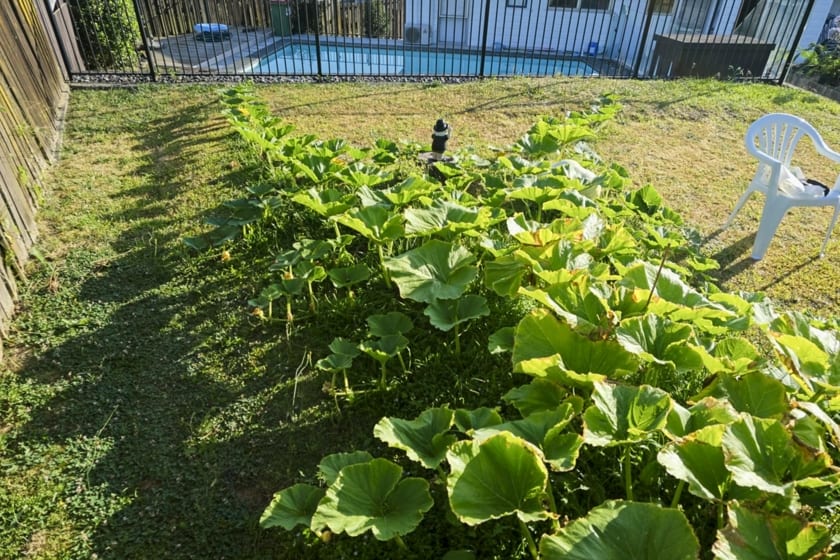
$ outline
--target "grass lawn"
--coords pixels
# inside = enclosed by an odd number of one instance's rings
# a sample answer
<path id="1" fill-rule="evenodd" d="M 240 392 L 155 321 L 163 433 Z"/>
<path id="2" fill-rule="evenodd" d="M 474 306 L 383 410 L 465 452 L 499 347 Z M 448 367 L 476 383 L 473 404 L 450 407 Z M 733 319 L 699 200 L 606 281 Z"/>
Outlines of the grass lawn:
<path id="1" fill-rule="evenodd" d="M 46 195 L 40 214 L 40 240 L 6 345 L 0 389 L 0 558 L 386 558 L 395 553 L 392 545 L 346 539 L 306 546 L 315 537 L 258 528 L 258 518 L 275 491 L 309 476 L 324 454 L 358 448 L 389 454 L 370 432 L 381 415 L 412 416 L 434 401 L 469 406 L 511 384 L 509 357 L 474 365 L 470 356 L 422 365 L 431 375 L 384 394 L 369 393 L 339 411 L 310 367 L 332 337 L 328 327 L 354 321 L 370 310 L 337 305 L 316 326 L 301 321 L 289 335 L 250 316 L 247 303 L 263 286 L 271 258 L 258 239 L 236 245 L 228 260 L 217 251 L 197 254 L 181 241 L 206 229 L 201 221 L 221 202 L 235 197 L 251 170 L 242 156 L 240 143 L 221 114 L 216 87 L 169 87 L 72 92 L 61 160 L 45 177 Z M 820 130 L 829 144 L 840 148 L 839 104 L 793 89 L 712 81 L 618 81 L 602 79 L 511 79 L 458 84 L 303 84 L 259 87 L 274 112 L 302 132 L 368 146 L 378 138 L 429 143 L 433 121 L 442 115 L 454 128 L 450 149 L 512 144 L 540 116 L 584 108 L 601 93 L 616 92 L 625 110 L 610 124 L 594 147 L 605 160 L 623 165 L 637 184 L 651 183 L 701 236 L 704 252 L 721 262 L 715 278 L 727 290 L 763 291 L 783 306 L 836 318 L 840 310 L 840 231 L 821 260 L 817 253 L 831 214 L 826 210 L 793 212 L 785 218 L 763 261 L 748 259 L 762 204 L 755 196 L 728 231 L 719 230 L 755 168 L 742 145 L 747 124 L 768 111 L 802 115 Z M 516 526 L 501 523 L 475 530 L 464 539 L 517 542 Z M 830 185 L 840 170 L 806 152 L 800 166 Z M 290 216 L 276 243 L 293 237 L 296 216 Z M 498 558 L 517 558 L 523 551 L 495 549 Z M 435 543 L 445 550 L 463 543 Z M 437 548 L 414 550 L 420 557 Z M 459 376 L 468 367 L 479 374 Z"/>

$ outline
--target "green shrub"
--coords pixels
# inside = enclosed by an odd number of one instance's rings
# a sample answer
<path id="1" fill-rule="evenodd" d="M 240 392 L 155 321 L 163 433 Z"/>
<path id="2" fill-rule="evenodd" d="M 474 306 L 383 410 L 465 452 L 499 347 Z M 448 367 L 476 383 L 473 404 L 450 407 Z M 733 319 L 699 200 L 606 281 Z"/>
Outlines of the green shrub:
<path id="1" fill-rule="evenodd" d="M 307 0 L 308 1 L 295 2 L 291 4 L 291 23 L 292 33 L 296 34 L 319 33 L 318 24 L 318 6 L 316 2 Z"/>
<path id="2" fill-rule="evenodd" d="M 137 66 L 138 58 L 135 50 L 140 38 L 139 26 L 131 0 L 70 0 L 70 5 L 78 42 L 84 62 L 89 70 L 131 70 Z"/>
<path id="3" fill-rule="evenodd" d="M 382 0 L 369 0 L 365 3 L 364 14 L 365 35 L 369 37 L 384 37 L 389 35 L 390 29 L 390 17 Z"/>
<path id="4" fill-rule="evenodd" d="M 840 85 L 840 48 L 817 44 L 813 46 L 810 50 L 804 51 L 802 55 L 806 62 L 801 67 L 807 75 L 817 77 L 820 83 L 835 86 Z"/>

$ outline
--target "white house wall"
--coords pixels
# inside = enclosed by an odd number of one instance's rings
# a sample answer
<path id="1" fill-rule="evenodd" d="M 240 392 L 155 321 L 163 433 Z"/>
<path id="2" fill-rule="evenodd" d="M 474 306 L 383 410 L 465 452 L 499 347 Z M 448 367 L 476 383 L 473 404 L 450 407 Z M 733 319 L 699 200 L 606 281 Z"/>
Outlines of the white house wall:
<path id="1" fill-rule="evenodd" d="M 603 50 L 608 40 L 612 14 L 607 11 L 548 8 L 547 0 L 529 2 L 529 8 L 501 8 L 490 14 L 488 37 L 488 44 L 493 45 L 499 44 L 505 48 L 574 53 L 586 53 L 591 43 L 597 43 L 599 52 Z"/>
<path id="2" fill-rule="evenodd" d="M 645 45 L 640 45 L 648 2 L 641 0 L 613 0 L 610 11 L 548 8 L 548 0 L 526 0 L 527 6 L 518 8 L 507 6 L 507 0 L 491 0 L 486 45 L 490 50 L 509 49 L 536 52 L 589 53 L 591 43 L 597 43 L 598 54 L 606 56 L 630 68 L 635 68 L 641 50 L 640 71 L 642 75 L 646 74 L 655 44 L 655 34 L 671 32 L 675 14 L 678 9 L 692 10 L 701 0 L 677 0 L 677 7 L 669 14 L 654 14 Z M 479 49 L 483 47 L 484 13 L 486 0 L 406 0 L 407 25 L 428 26 L 431 45 L 437 46 Z M 702 24 L 695 32 L 724 35 L 734 33 L 743 0 L 713 0 Z M 817 40 L 828 12 L 840 12 L 840 0 L 815 0 L 815 4 L 799 46 L 800 50 Z M 440 19 L 441 2 L 462 6 L 466 17 L 457 21 Z M 770 0 L 785 3 L 792 0 Z"/>

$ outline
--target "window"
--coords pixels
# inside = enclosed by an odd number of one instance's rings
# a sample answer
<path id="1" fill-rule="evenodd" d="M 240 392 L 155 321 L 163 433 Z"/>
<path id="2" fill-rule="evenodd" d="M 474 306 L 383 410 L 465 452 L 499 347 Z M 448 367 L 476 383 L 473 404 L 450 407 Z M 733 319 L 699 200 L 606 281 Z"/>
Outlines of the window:
<path id="1" fill-rule="evenodd" d="M 672 11 L 676 0 L 653 0 L 653 12 L 661 14 L 670 14 Z"/>
<path id="2" fill-rule="evenodd" d="M 610 8 L 611 0 L 548 0 L 548 8 L 563 8 L 595 10 L 607 10 Z"/>

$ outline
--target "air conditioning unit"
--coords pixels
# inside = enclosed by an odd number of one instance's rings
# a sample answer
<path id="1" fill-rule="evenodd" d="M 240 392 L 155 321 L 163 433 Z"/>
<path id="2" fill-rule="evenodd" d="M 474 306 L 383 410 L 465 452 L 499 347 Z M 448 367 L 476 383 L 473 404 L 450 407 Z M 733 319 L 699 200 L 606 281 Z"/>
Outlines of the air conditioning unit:
<path id="1" fill-rule="evenodd" d="M 429 45 L 431 41 L 431 37 L 432 33 L 429 25 L 425 24 L 416 24 L 410 23 L 405 25 L 404 36 L 404 43 L 407 45 Z"/>

